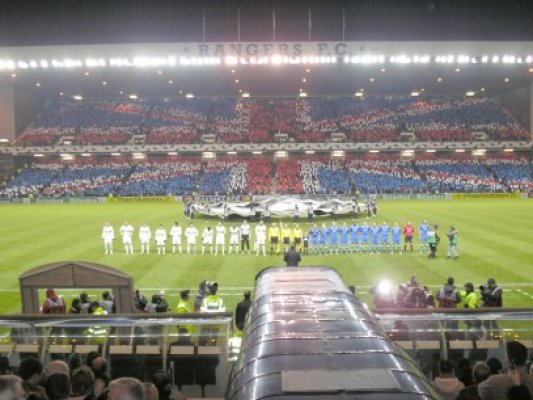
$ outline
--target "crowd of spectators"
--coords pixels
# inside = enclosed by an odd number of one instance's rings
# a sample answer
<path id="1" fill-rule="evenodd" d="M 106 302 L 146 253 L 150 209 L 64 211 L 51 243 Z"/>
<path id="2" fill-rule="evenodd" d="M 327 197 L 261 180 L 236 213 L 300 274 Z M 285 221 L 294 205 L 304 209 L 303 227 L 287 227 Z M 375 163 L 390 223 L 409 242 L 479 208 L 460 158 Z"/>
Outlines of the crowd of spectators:
<path id="1" fill-rule="evenodd" d="M 17 140 L 20 145 L 52 145 L 64 136 L 74 136 L 75 144 L 108 144 L 113 145 L 126 143 L 135 134 L 145 134 L 147 144 L 180 144 L 199 143 L 203 134 L 214 134 L 218 143 L 269 143 L 278 140 L 275 134 L 283 134 L 284 139 L 295 142 L 324 142 L 331 139 L 331 134 L 337 132 L 346 134 L 347 140 L 358 142 L 381 142 L 402 141 L 402 132 L 412 132 L 418 141 L 471 141 L 477 132 L 482 132 L 489 140 L 512 140 L 527 139 L 531 136 L 503 107 L 497 97 L 419 97 L 373 97 L 355 98 L 351 97 L 273 98 L 249 99 L 225 98 L 164 99 L 158 98 L 133 101 L 116 100 L 48 101 L 42 112 Z"/>
<path id="2" fill-rule="evenodd" d="M 0 192 L 0 196 L 6 198 L 38 197 L 99 196 L 117 195 L 126 196 L 158 196 L 192 194 L 212 195 L 283 194 L 322 194 L 341 195 L 354 194 L 476 192 L 530 191 L 533 187 L 533 163 L 529 160 L 517 157 L 492 157 L 477 160 L 465 155 L 437 156 L 424 153 L 412 160 L 408 160 L 385 154 L 374 157 L 363 156 L 340 159 L 316 156 L 303 156 L 297 159 L 286 159 L 273 162 L 266 156 L 256 156 L 248 158 L 227 157 L 216 160 L 204 161 L 197 157 L 169 156 L 152 156 L 145 160 L 135 162 L 118 157 L 81 157 L 70 163 L 65 163 L 58 160 L 41 160 L 22 170 Z"/>
<path id="3" fill-rule="evenodd" d="M 75 353 L 69 355 L 67 362 L 63 360 L 63 355 L 53 358 L 44 364 L 35 356 L 27 355 L 22 358 L 18 367 L 11 369 L 0 375 L 0 398 L 17 400 L 22 399 L 56 400 L 75 399 L 83 400 L 88 399 L 94 400 L 105 399 L 116 400 L 120 399 L 143 400 L 166 400 L 170 399 L 183 400 L 187 398 L 177 387 L 171 383 L 168 372 L 158 371 L 147 376 L 143 382 L 137 378 L 129 376 L 119 376 L 113 379 L 107 360 L 97 352 L 93 351 L 83 356 Z"/>

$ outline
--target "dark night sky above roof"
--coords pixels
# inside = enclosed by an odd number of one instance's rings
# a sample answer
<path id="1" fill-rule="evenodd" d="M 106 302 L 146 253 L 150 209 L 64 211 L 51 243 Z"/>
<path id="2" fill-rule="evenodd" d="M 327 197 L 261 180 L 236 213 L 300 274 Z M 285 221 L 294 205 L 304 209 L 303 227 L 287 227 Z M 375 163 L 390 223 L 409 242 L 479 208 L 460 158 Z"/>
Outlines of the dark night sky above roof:
<path id="1" fill-rule="evenodd" d="M 533 40 L 533 9 L 531 0 L 326 0 L 77 0 L 2 0 L 0 4 L 0 46 L 53 45 L 101 43 L 213 41 L 236 41 L 238 20 L 240 14 L 240 40 L 245 41 L 271 41 L 273 37 L 273 13 L 276 21 L 276 41 L 303 41 L 309 38 L 309 13 L 312 20 L 311 41 L 343 41 L 343 18 L 345 22 L 344 37 L 345 41 L 362 40 Z"/>

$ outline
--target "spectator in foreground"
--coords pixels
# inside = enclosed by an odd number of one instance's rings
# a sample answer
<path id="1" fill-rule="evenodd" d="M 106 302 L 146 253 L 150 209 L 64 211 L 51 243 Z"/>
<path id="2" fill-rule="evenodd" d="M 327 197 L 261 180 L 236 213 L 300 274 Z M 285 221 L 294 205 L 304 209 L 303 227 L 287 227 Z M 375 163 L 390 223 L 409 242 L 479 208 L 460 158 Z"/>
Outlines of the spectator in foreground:
<path id="1" fill-rule="evenodd" d="M 528 355 L 528 350 L 522 343 L 515 341 L 507 343 L 507 355 L 511 370 L 514 369 L 520 377 L 521 385 L 525 386 L 530 391 L 528 392 L 533 393 L 533 376 L 528 374 L 525 365 Z M 478 388 L 480 396 L 482 400 L 507 400 L 507 392 L 512 386 L 508 376 L 503 374 L 498 375 L 493 375 L 485 381 L 480 384 Z"/>
<path id="2" fill-rule="evenodd" d="M 159 400 L 159 393 L 155 385 L 151 382 L 144 382 L 144 385 L 146 393 L 146 400 Z"/>
<path id="3" fill-rule="evenodd" d="M 9 358 L 6 356 L 2 355 L 1 357 L 0 355 L 0 375 L 8 375 L 12 374 L 12 371 L 10 365 Z"/>
<path id="4" fill-rule="evenodd" d="M 441 360 L 439 364 L 439 375 L 434 379 L 433 384 L 434 387 L 444 400 L 455 400 L 461 390 L 465 388 L 463 383 L 453 376 L 453 367 L 451 362 L 447 360 Z"/>
<path id="5" fill-rule="evenodd" d="M 62 372 L 57 372 L 48 376 L 46 382 L 46 393 L 49 400 L 65 400 L 69 399 L 70 389 L 70 380 L 68 375 Z"/>
<path id="6" fill-rule="evenodd" d="M 83 366 L 73 371 L 71 381 L 71 387 L 70 400 L 78 400 L 93 399 L 92 392 L 93 394 L 94 375 L 90 368 L 86 366 Z"/>
<path id="7" fill-rule="evenodd" d="M 13 375 L 4 375 L 0 377 L 0 399 L 17 400 L 24 400 L 25 396 L 24 391 L 22 387 L 22 383 L 21 379 L 17 376 Z"/>
<path id="8" fill-rule="evenodd" d="M 300 261 L 301 261 L 301 254 L 297 251 L 296 250 L 294 245 L 291 245 L 289 250 L 285 253 L 284 257 L 284 261 L 286 262 L 288 267 L 293 266 L 297 267 L 298 266 Z"/>
<path id="9" fill-rule="evenodd" d="M 491 374 L 490 368 L 487 363 L 483 362 L 477 362 L 474 366 L 472 371 L 472 375 L 474 383 L 461 390 L 456 400 L 479 400 L 481 399 L 478 392 L 478 385 L 482 382 L 489 378 Z"/>
<path id="10" fill-rule="evenodd" d="M 36 392 L 41 394 L 45 394 L 44 388 L 40 386 L 43 381 L 43 365 L 40 360 L 34 357 L 27 357 L 22 360 L 20 364 L 18 373 L 22 380 L 22 385 L 26 395 L 33 392 L 34 393 Z"/>
<path id="11" fill-rule="evenodd" d="M 124 377 L 113 380 L 109 385 L 108 400 L 146 400 L 146 391 L 144 385 L 138 380 L 134 378 L 128 377 Z"/>

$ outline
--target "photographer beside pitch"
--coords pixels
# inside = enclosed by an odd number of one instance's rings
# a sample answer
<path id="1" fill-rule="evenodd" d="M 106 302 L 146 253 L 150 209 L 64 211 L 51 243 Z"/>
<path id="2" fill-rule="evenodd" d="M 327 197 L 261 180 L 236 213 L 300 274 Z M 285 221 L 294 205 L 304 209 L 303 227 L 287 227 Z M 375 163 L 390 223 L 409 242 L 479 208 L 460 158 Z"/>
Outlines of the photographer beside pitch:
<path id="1" fill-rule="evenodd" d="M 499 308 L 503 307 L 503 297 L 502 299 L 503 292 L 502 288 L 498 286 L 494 278 L 489 278 L 487 281 L 487 286 L 480 286 L 479 289 L 481 294 L 482 304 L 483 307 L 492 308 Z M 487 331 L 487 334 L 493 336 L 499 332 L 499 326 L 496 320 L 491 321 L 489 320 L 483 323 L 484 327 Z"/>

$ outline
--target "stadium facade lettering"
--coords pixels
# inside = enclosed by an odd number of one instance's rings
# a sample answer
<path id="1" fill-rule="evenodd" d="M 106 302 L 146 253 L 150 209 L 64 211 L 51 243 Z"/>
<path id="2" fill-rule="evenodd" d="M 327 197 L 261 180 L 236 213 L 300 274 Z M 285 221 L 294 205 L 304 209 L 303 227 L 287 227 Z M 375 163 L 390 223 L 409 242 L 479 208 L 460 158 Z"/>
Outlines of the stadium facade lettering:
<path id="1" fill-rule="evenodd" d="M 454 193 L 451 195 L 453 200 L 462 199 L 518 199 L 522 197 L 521 193 L 517 192 L 512 193 Z"/>
<path id="2" fill-rule="evenodd" d="M 251 42 L 247 43 L 199 43 L 195 45 L 197 49 L 196 55 L 201 56 L 216 56 L 220 57 L 229 56 L 272 56 L 276 55 L 285 56 L 299 56 L 303 55 L 314 56 L 342 56 L 354 53 L 361 50 L 360 46 L 353 43 L 339 42 L 310 42 L 304 43 L 290 42 L 286 43 L 262 42 Z"/>

